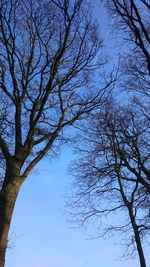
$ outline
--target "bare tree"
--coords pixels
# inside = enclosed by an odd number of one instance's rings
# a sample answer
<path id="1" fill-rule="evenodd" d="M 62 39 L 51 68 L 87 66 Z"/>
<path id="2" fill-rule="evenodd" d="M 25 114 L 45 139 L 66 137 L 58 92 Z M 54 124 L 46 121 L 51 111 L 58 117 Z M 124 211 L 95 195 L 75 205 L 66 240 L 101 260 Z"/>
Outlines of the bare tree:
<path id="1" fill-rule="evenodd" d="M 99 218 L 103 218 L 101 227 L 101 235 L 106 234 L 112 231 L 121 231 L 122 236 L 126 237 L 125 245 L 128 249 L 128 256 L 137 250 L 139 257 L 141 267 L 146 267 L 146 263 L 144 254 L 143 243 L 149 233 L 150 227 L 149 207 L 150 195 L 150 166 L 149 162 L 150 158 L 150 148 L 149 137 L 150 125 L 148 121 L 134 110 L 128 107 L 119 106 L 118 102 L 108 101 L 103 105 L 101 110 L 93 114 L 87 123 L 82 129 L 81 147 L 78 145 L 77 151 L 79 156 L 78 160 L 71 165 L 72 172 L 75 177 L 74 186 L 74 201 L 70 203 L 74 208 L 73 216 L 83 224 L 90 220 L 95 220 L 98 225 Z M 115 217 L 117 213 L 121 219 L 117 222 L 118 218 Z M 111 219 L 104 219 L 108 214 Z M 107 225 L 105 228 L 102 224 Z"/>
<path id="2" fill-rule="evenodd" d="M 124 41 L 128 45 L 127 49 L 129 53 L 128 61 L 130 61 L 130 66 L 132 62 L 132 64 L 137 71 L 143 71 L 144 74 L 150 73 L 150 56 L 149 52 L 150 40 L 150 5 L 147 1 L 139 0 L 141 1 L 133 0 L 128 1 L 126 0 L 107 0 L 108 10 L 115 18 L 114 28 L 121 36 Z"/>
<path id="3" fill-rule="evenodd" d="M 150 49 L 149 51 L 150 43 L 150 6 L 149 1 L 145 1 L 141 0 L 140 1 L 134 0 L 129 1 L 125 0 L 117 1 L 119 0 L 107 0 L 106 3 L 107 10 L 112 17 L 113 15 L 113 32 L 116 34 L 117 42 L 121 44 L 120 67 L 122 78 L 120 81 L 120 91 L 124 90 L 127 92 L 132 92 L 132 94 L 141 100 L 138 103 L 139 108 L 144 108 L 146 112 L 148 109 L 147 102 L 149 102 L 150 90 Z M 141 107 L 139 106 L 141 101 Z"/>
<path id="4" fill-rule="evenodd" d="M 91 89 L 90 81 L 97 64 L 92 64 L 92 61 L 103 44 L 99 39 L 97 33 L 97 25 L 92 22 L 90 12 L 85 0 L 76 0 L 72 1 L 68 0 L 46 0 L 42 1 L 38 0 L 34 1 L 30 0 L 0 0 L 0 6 L 0 107 L 1 111 L 0 118 L 0 156 L 1 160 L 0 165 L 1 172 L 0 189 L 0 267 L 3 267 L 5 263 L 5 255 L 9 228 L 16 199 L 22 184 L 36 165 L 49 151 L 52 152 L 54 146 L 59 146 L 65 139 L 64 135 L 66 127 L 72 126 L 77 121 L 81 119 L 97 104 L 101 93 Z"/>
<path id="5" fill-rule="evenodd" d="M 92 116 L 84 127 L 81 127 L 83 135 L 81 139 L 81 146 L 77 148 L 79 158 L 72 168 L 75 178 L 75 200 L 73 204 L 75 209 L 75 213 L 82 224 L 91 219 L 95 219 L 98 224 L 99 218 L 110 215 L 110 221 L 114 217 L 109 226 L 107 220 L 103 220 L 107 225 L 102 234 L 115 230 L 123 233 L 127 238 L 125 242 L 131 253 L 137 249 L 141 267 L 146 267 L 146 263 L 144 254 L 143 243 L 149 233 L 150 227 L 149 213 L 150 185 L 150 168 L 149 164 L 150 148 L 149 138 L 150 130 L 149 96 L 150 88 L 150 82 L 149 78 L 150 70 L 150 33 L 149 29 L 150 25 L 150 6 L 148 1 L 107 0 L 106 3 L 107 9 L 114 18 L 114 22 L 113 26 L 118 39 L 120 38 L 125 45 L 120 60 L 120 66 L 121 76 L 119 90 L 125 89 L 128 92 L 132 92 L 131 96 L 133 97 L 128 106 L 118 104 L 124 96 L 125 92 L 119 96 L 118 102 L 106 102 L 100 111 L 94 112 Z M 123 216 L 124 219 L 121 225 L 115 224 L 115 213 Z"/>

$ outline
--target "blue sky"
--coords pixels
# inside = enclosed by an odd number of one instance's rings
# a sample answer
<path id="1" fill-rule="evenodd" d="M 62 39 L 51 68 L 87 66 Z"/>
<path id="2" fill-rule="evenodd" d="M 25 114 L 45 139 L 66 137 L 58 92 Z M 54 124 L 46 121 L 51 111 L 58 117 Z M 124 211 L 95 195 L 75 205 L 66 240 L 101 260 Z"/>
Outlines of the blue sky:
<path id="1" fill-rule="evenodd" d="M 69 148 L 66 148 L 62 150 L 60 157 L 52 160 L 47 158 L 40 163 L 24 184 L 18 197 L 15 209 L 9 237 L 9 247 L 7 255 L 6 267 L 139 267 L 139 264 L 137 260 L 129 260 L 124 262 L 119 259 L 121 252 L 119 245 L 116 245 L 116 240 L 112 238 L 108 240 L 100 239 L 89 239 L 90 229 L 87 232 L 80 229 L 72 229 L 70 224 L 67 221 L 67 215 L 62 213 L 70 177 L 66 176 L 66 169 L 70 161 L 73 157 Z M 95 16 L 99 18 L 101 24 L 104 25 L 103 30 L 103 34 L 104 36 L 108 29 L 105 20 L 105 13 L 101 6 L 101 10 L 95 8 Z"/>
<path id="2" fill-rule="evenodd" d="M 67 221 L 67 216 L 61 212 L 64 205 L 64 197 L 68 188 L 69 178 L 66 174 L 66 168 L 71 158 L 71 152 L 66 149 L 59 158 L 55 159 L 52 163 L 47 159 L 42 162 L 30 177 L 24 184 L 17 201 L 10 233 L 10 249 L 8 249 L 6 267 L 94 267 L 106 267 L 110 266 L 121 267 L 127 267 L 129 263 L 122 263 L 117 259 L 119 256 L 119 250 L 118 246 L 114 246 L 113 241 L 100 239 L 88 239 L 90 232 L 84 232 L 78 229 L 70 229 L 69 226 L 71 226 Z M 129 267 L 138 267 L 137 263 L 131 262 Z"/>
<path id="3" fill-rule="evenodd" d="M 68 223 L 66 214 L 63 214 L 61 210 L 63 209 L 65 196 L 68 186 L 70 178 L 66 174 L 66 169 L 72 157 L 72 155 L 69 149 L 64 149 L 62 152 L 60 157 L 52 161 L 52 162 L 48 159 L 41 162 L 35 171 L 24 184 L 17 201 L 10 233 L 10 248 L 8 249 L 6 267 L 130 267 L 139 267 L 139 264 L 137 260 L 130 260 L 123 263 L 119 258 L 121 251 L 119 245 L 116 245 L 116 239 L 111 238 L 107 240 L 101 239 L 89 239 L 91 232 L 78 229 L 71 229 L 72 225 Z"/>

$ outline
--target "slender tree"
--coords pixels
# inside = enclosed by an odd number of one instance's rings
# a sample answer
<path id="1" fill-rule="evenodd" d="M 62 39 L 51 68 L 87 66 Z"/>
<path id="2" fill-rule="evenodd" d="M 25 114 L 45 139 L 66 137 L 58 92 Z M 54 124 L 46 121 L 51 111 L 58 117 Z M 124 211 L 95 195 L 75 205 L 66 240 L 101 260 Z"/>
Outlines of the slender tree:
<path id="1" fill-rule="evenodd" d="M 150 194 L 149 157 L 150 153 L 149 134 L 149 127 L 150 115 L 149 110 L 150 82 L 149 78 L 150 72 L 150 55 L 149 51 L 150 41 L 150 6 L 148 1 L 124 0 L 107 0 L 105 4 L 109 13 L 114 17 L 112 26 L 117 34 L 117 42 L 123 46 L 122 52 L 120 56 L 120 67 L 121 77 L 119 87 L 121 93 L 116 103 L 109 102 L 91 116 L 85 127 L 81 127 L 83 135 L 81 146 L 77 150 L 81 156 L 75 165 L 73 164 L 73 169 L 76 179 L 75 207 L 82 223 L 90 219 L 96 218 L 96 220 L 103 215 L 114 214 L 118 211 L 120 216 L 125 211 L 127 216 L 125 221 L 120 225 L 107 225 L 105 232 L 121 230 L 126 236 L 127 230 L 132 229 L 132 232 L 128 232 L 128 240 L 130 234 L 131 240 L 125 244 L 131 249 L 131 245 L 137 249 L 141 267 L 146 267 L 143 245 L 143 240 L 149 232 L 149 200 Z M 124 106 L 118 103 L 127 95 Z M 128 101 L 130 96 L 132 96 L 132 100 Z M 131 91 L 130 95 L 124 94 Z"/>
<path id="2" fill-rule="evenodd" d="M 74 191 L 75 195 L 74 201 L 71 203 L 75 209 L 73 215 L 83 224 L 91 219 L 99 222 L 99 218 L 103 218 L 104 223 L 106 227 L 101 226 L 101 235 L 114 231 L 121 231 L 122 235 L 126 237 L 126 244 L 130 256 L 137 248 L 141 267 L 146 267 L 143 245 L 143 241 L 149 233 L 150 228 L 149 211 L 148 203 L 150 198 L 149 158 L 150 156 L 149 150 L 150 146 L 149 140 L 147 136 L 150 129 L 149 121 L 145 122 L 145 117 L 140 117 L 135 111 L 128 107 L 122 107 L 116 102 L 109 101 L 104 104 L 102 110 L 93 114 L 87 123 L 82 129 L 81 145 L 77 149 L 79 157 L 77 161 L 71 166 L 75 179 Z M 114 218 L 116 214 L 124 219 L 122 221 Z M 110 215 L 110 219 L 104 220 L 104 217 Z"/>
<path id="3" fill-rule="evenodd" d="M 102 45 L 97 34 L 97 26 L 92 21 L 89 9 L 84 0 L 46 0 L 42 1 L 38 0 L 34 1 L 30 0 L 0 0 L 0 7 L 0 110 L 0 167 L 1 171 L 0 188 L 0 267 L 4 267 L 8 236 L 13 211 L 16 199 L 22 184 L 36 165 L 47 153 L 52 151 L 54 147 L 62 143 L 65 139 L 64 135 L 66 127 L 69 127 L 79 120 L 94 107 L 100 97 L 100 92 L 92 92 L 89 82 L 96 67 L 92 62 Z"/>

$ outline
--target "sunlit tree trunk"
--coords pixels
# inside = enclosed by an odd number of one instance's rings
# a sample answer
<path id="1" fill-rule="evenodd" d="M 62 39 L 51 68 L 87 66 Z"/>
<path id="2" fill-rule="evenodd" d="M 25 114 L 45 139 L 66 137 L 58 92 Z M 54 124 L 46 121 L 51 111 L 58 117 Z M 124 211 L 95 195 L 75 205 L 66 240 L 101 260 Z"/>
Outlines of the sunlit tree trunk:
<path id="1" fill-rule="evenodd" d="M 8 183 L 2 190 L 0 194 L 0 267 L 4 267 L 5 265 L 5 258 L 6 250 L 8 246 L 8 235 L 11 221 L 12 217 L 13 211 L 18 193 L 20 188 L 19 178 L 17 177 L 13 178 L 11 178 L 11 182 Z"/>

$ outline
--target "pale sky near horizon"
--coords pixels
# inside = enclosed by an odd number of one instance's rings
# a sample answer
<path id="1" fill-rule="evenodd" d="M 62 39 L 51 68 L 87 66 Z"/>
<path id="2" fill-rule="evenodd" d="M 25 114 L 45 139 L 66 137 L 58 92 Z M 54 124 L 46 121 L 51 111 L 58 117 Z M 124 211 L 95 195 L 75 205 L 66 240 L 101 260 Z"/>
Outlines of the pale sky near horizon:
<path id="1" fill-rule="evenodd" d="M 7 252 L 6 264 L 5 267 L 140 267 L 138 259 L 123 261 L 119 258 L 121 255 L 121 251 L 120 247 L 113 238 L 109 239 L 89 239 L 90 230 L 86 231 L 79 229 L 72 229 L 70 224 L 68 223 L 66 214 L 62 212 L 65 202 L 65 197 L 69 183 L 69 177 L 66 173 L 66 169 L 73 156 L 69 148 L 63 148 L 60 157 L 52 160 L 46 158 L 37 166 L 35 170 L 25 182 L 18 197 L 13 217 L 9 239 L 9 245 L 10 247 Z M 95 14 L 98 18 L 98 11 L 100 16 L 100 22 L 105 24 L 105 14 L 105 13 L 101 5 L 101 10 L 97 9 Z M 107 32 L 107 26 L 105 25 L 105 29 L 103 33 Z M 150 257 L 147 263 L 150 267 Z"/>

